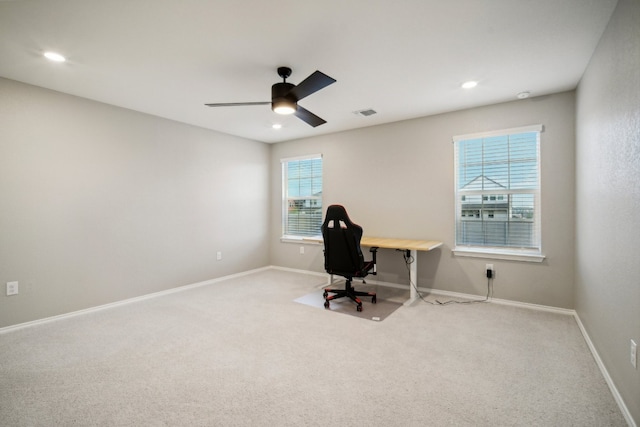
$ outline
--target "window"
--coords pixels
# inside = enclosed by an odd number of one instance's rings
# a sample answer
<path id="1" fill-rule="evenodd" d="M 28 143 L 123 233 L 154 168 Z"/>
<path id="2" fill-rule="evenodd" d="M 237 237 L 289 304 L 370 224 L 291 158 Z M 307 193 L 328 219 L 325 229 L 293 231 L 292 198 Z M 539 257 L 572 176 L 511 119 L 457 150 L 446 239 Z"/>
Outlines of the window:
<path id="1" fill-rule="evenodd" d="M 456 221 L 456 247 L 454 251 L 457 255 L 484 256 L 511 259 L 525 259 L 530 255 L 534 261 L 542 261 L 540 231 L 540 141 L 541 125 L 532 126 L 495 132 L 454 137 Z"/>
<path id="2" fill-rule="evenodd" d="M 308 156 L 281 160 L 282 164 L 283 199 L 283 237 L 288 238 L 316 237 L 321 235 L 322 213 L 322 156 L 318 155 Z"/>

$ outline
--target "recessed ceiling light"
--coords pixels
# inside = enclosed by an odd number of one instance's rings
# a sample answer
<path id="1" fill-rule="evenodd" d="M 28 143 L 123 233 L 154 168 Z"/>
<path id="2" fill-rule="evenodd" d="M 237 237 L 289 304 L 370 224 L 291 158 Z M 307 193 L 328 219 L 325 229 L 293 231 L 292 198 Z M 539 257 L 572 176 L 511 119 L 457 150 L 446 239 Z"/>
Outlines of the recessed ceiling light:
<path id="1" fill-rule="evenodd" d="M 530 96 L 530 92 L 528 91 L 524 91 L 517 94 L 517 96 L 518 99 L 525 99 L 529 97 Z"/>
<path id="2" fill-rule="evenodd" d="M 44 53 L 44 56 L 48 59 L 55 62 L 65 62 L 66 58 L 60 54 L 53 52 L 49 51 Z"/>
<path id="3" fill-rule="evenodd" d="M 477 81 L 468 81 L 464 83 L 463 83 L 461 87 L 465 89 L 468 89 L 476 87 L 478 83 Z"/>
<path id="4" fill-rule="evenodd" d="M 281 129 L 282 127 L 282 125 L 278 123 L 276 123 L 272 125 L 272 128 L 275 129 Z"/>

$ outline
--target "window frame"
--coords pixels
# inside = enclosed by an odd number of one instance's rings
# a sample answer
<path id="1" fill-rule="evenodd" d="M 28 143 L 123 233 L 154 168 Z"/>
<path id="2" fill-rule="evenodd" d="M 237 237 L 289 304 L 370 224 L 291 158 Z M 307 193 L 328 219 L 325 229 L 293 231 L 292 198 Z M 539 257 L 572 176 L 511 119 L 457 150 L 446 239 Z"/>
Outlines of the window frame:
<path id="1" fill-rule="evenodd" d="M 319 227 L 317 234 L 310 235 L 302 233 L 298 234 L 290 234 L 286 231 L 291 231 L 288 224 L 289 218 L 288 212 L 290 201 L 299 200 L 316 200 L 319 204 L 314 207 L 319 209 L 322 217 L 323 201 L 322 193 L 324 184 L 324 160 L 322 154 L 307 155 L 285 158 L 280 159 L 281 165 L 282 201 L 281 210 L 281 241 L 285 242 L 288 241 L 300 242 L 306 240 L 313 243 L 322 238 L 321 231 Z M 321 182 L 320 196 L 289 196 L 289 190 L 288 185 L 289 181 L 288 172 L 288 164 L 291 162 L 307 160 L 319 160 L 321 161 Z"/>
<path id="2" fill-rule="evenodd" d="M 454 218 L 454 255 L 460 256 L 535 262 L 542 262 L 545 257 L 542 253 L 541 190 L 541 148 L 543 125 L 535 125 L 478 133 L 453 136 L 454 154 L 454 201 L 455 205 Z M 507 136 L 532 132 L 537 133 L 536 150 L 537 188 L 533 189 L 513 189 L 509 188 L 501 189 L 464 190 L 459 188 L 459 157 L 458 148 L 461 141 Z M 463 215 L 461 203 L 462 198 L 468 198 L 475 195 L 491 200 L 491 196 L 496 196 L 495 202 L 501 198 L 497 196 L 507 196 L 508 201 L 513 194 L 533 194 L 534 200 L 533 228 L 535 233 L 534 240 L 537 244 L 535 248 L 524 248 L 516 246 L 494 246 L 479 244 L 467 244 L 459 243 L 459 226 Z M 474 218 L 484 221 L 484 211 Z M 509 202 L 508 209 L 512 206 Z M 482 164 L 486 164 L 483 159 Z"/>

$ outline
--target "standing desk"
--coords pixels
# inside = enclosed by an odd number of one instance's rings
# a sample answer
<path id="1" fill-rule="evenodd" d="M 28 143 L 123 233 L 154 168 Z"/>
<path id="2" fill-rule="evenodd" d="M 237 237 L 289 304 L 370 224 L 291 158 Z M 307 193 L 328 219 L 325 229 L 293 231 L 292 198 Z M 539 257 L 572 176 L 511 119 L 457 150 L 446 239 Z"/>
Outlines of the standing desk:
<path id="1" fill-rule="evenodd" d="M 425 240 L 398 239 L 394 238 L 380 238 L 363 236 L 360 241 L 361 246 L 370 247 L 375 247 L 391 249 L 409 250 L 413 261 L 410 265 L 410 297 L 403 305 L 409 305 L 417 299 L 417 251 L 430 251 L 443 245 L 441 241 Z"/>
<path id="2" fill-rule="evenodd" d="M 409 305 L 417 299 L 417 251 L 430 251 L 443 245 L 442 241 L 426 240 L 398 239 L 396 238 L 383 238 L 363 236 L 360 242 L 360 246 L 370 247 L 374 247 L 390 249 L 409 250 L 410 254 L 414 261 L 410 265 L 410 284 L 409 282 L 410 295 L 409 299 L 403 305 Z M 322 244 L 322 239 L 310 239 L 308 238 L 303 240 L 316 242 Z M 330 276 L 329 283 L 332 283 L 332 276 Z"/>

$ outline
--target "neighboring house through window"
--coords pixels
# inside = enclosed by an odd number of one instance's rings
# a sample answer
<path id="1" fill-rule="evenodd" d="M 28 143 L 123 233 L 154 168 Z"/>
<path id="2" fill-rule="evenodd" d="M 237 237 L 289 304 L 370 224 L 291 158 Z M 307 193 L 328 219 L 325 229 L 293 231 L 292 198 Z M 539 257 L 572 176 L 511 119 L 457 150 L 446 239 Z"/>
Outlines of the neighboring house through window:
<path id="1" fill-rule="evenodd" d="M 540 196 L 540 141 L 541 125 L 531 126 L 500 131 L 458 136 L 454 137 L 456 215 L 455 246 L 454 252 L 458 255 L 479 256 L 495 256 L 499 258 L 541 261 Z"/>
<path id="2" fill-rule="evenodd" d="M 283 214 L 282 222 L 283 232 L 283 238 L 291 238 L 316 237 L 321 236 L 322 212 L 322 156 L 318 154 L 309 156 L 282 159 L 283 206 L 282 210 Z"/>

